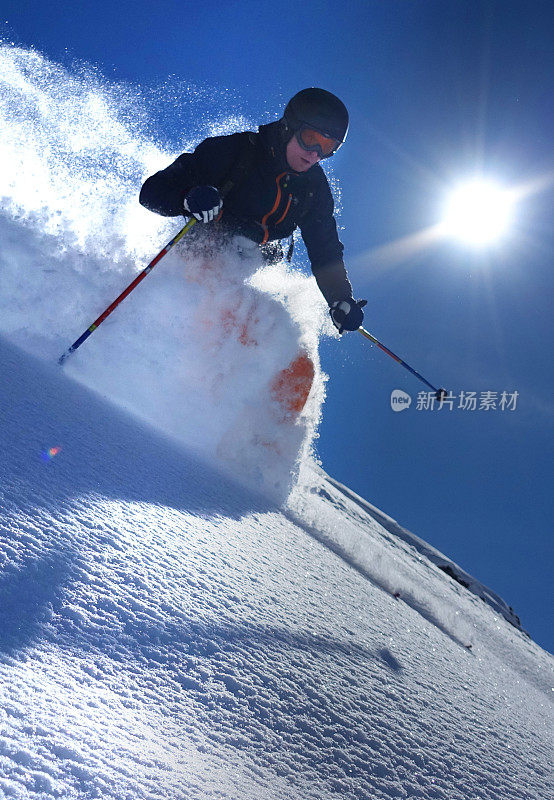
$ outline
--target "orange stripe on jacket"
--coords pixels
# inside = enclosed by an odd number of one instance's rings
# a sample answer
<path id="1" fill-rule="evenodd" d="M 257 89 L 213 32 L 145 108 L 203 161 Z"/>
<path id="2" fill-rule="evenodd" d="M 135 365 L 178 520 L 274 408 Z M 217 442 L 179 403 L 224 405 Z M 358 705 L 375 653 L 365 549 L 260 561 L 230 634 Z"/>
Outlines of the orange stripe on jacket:
<path id="1" fill-rule="evenodd" d="M 280 218 L 275 224 L 276 226 L 280 224 L 285 218 L 289 210 L 291 203 L 292 199 L 292 195 L 289 194 L 289 196 L 287 204 L 284 212 Z"/>
<path id="2" fill-rule="evenodd" d="M 281 188 L 279 182 L 281 178 L 287 174 L 285 171 L 277 176 L 276 180 L 277 186 L 277 195 L 274 204 L 272 208 L 262 219 L 261 223 L 265 230 L 264 238 L 261 244 L 265 244 L 267 242 L 269 233 L 266 226 L 268 218 L 276 211 L 280 203 L 281 199 Z"/>

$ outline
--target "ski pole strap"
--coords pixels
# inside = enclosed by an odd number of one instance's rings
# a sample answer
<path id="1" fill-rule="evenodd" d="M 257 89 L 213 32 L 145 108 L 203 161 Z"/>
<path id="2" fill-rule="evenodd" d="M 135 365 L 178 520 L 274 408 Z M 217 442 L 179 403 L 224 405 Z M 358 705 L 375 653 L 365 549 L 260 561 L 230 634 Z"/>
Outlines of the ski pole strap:
<path id="1" fill-rule="evenodd" d="M 294 233 L 290 235 L 289 245 L 286 257 L 287 262 L 291 262 L 294 251 Z"/>

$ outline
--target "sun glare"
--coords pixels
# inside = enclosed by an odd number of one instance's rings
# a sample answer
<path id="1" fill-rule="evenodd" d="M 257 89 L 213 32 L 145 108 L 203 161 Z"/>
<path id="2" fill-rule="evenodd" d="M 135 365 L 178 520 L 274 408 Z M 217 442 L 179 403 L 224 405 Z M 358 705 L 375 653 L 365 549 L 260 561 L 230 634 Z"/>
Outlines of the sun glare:
<path id="1" fill-rule="evenodd" d="M 443 229 L 446 234 L 472 245 L 484 245 L 491 244 L 497 241 L 507 232 L 512 216 L 513 196 L 512 192 L 494 183 L 482 180 L 475 180 L 459 187 L 453 192 L 448 201 L 443 221 Z"/>

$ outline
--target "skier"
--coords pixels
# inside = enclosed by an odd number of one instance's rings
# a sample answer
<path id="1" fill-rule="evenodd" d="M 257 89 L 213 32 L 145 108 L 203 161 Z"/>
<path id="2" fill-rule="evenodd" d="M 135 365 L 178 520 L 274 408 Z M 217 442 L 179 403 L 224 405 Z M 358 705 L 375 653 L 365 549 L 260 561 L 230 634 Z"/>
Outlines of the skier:
<path id="1" fill-rule="evenodd" d="M 280 120 L 259 127 L 258 133 L 244 132 L 209 138 L 200 143 L 193 153 L 184 153 L 165 169 L 148 178 L 142 187 L 139 200 L 147 209 L 166 216 L 193 216 L 201 223 L 210 223 L 210 228 L 244 236 L 259 245 L 268 258 L 278 241 L 290 237 L 289 258 L 292 254 L 292 235 L 295 228 L 300 228 L 316 281 L 329 306 L 330 316 L 339 333 L 356 330 L 362 325 L 364 301 L 354 300 L 343 259 L 343 246 L 338 237 L 334 215 L 334 203 L 326 176 L 318 162 L 333 155 L 346 139 L 349 121 L 347 109 L 338 97 L 323 89 L 309 88 L 297 93 L 288 103 Z"/>

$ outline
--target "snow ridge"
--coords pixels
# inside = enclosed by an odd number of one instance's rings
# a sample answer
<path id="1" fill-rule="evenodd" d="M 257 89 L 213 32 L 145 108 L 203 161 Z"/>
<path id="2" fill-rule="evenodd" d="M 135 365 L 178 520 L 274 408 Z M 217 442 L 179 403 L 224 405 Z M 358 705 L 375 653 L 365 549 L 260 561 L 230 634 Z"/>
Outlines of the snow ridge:
<path id="1" fill-rule="evenodd" d="M 394 520 L 353 492 L 345 486 L 327 475 L 327 482 L 343 495 L 361 508 L 394 536 L 410 545 L 427 559 L 452 578 L 486 603 L 497 613 L 502 615 L 507 621 L 519 630 L 528 635 L 526 631 L 522 628 L 521 621 L 512 607 L 494 592 L 476 579 L 439 551 L 412 533 L 401 526 Z M 322 487 L 321 492 L 325 491 Z"/>

